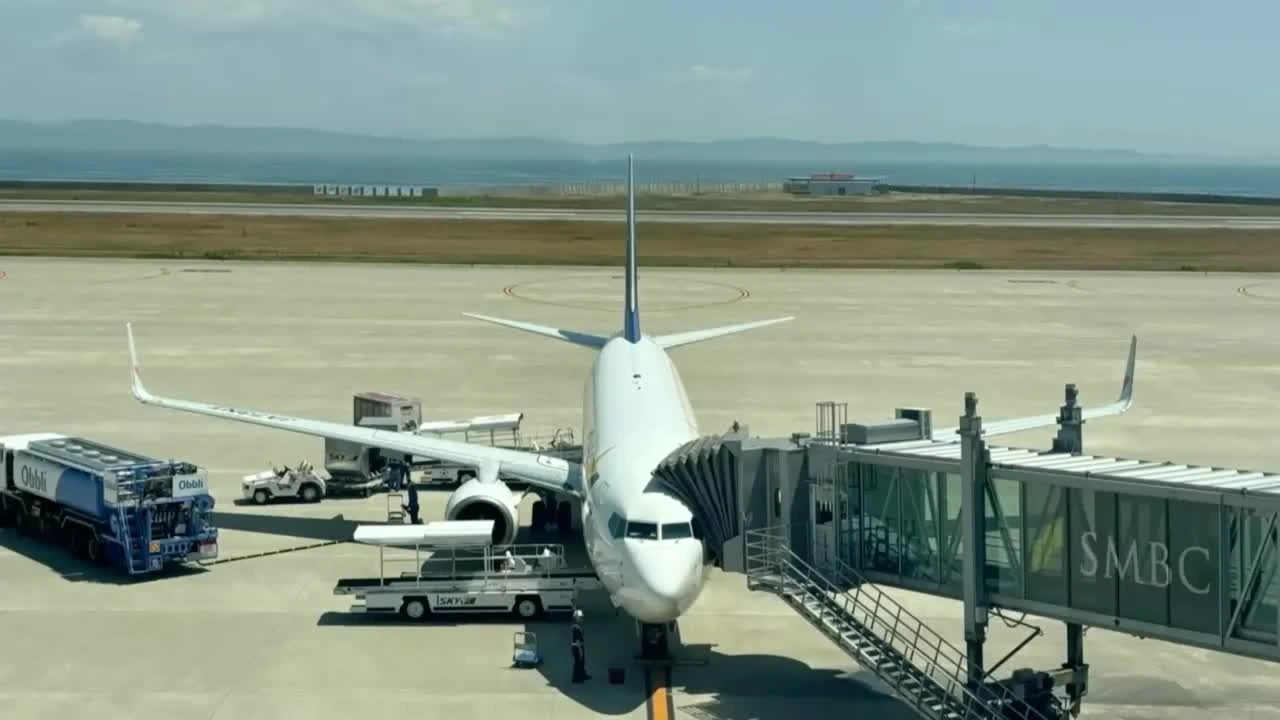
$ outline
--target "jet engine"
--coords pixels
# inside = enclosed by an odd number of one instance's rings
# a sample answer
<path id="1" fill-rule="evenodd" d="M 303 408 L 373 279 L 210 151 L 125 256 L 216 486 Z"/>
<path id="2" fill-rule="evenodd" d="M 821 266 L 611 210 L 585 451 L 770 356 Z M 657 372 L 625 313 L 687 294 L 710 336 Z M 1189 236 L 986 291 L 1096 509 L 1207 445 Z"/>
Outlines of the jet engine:
<path id="1" fill-rule="evenodd" d="M 508 545 L 513 543 L 519 528 L 519 498 L 500 480 L 485 481 L 477 478 L 465 482 L 452 493 L 446 505 L 445 516 L 447 520 L 490 520 L 494 522 L 492 541 L 495 546 Z"/>

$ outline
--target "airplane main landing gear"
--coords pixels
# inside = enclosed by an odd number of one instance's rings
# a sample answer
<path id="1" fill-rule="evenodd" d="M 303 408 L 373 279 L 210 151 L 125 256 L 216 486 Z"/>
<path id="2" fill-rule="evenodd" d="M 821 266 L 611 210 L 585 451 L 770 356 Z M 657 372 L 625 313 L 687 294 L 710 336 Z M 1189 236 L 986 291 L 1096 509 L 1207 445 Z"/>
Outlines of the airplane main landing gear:
<path id="1" fill-rule="evenodd" d="M 572 507 L 568 501 L 558 499 L 556 495 L 547 493 L 538 493 L 538 500 L 533 503 L 531 525 L 535 533 L 545 533 L 553 529 L 560 537 L 570 537 L 573 531 L 572 524 L 573 516 Z"/>

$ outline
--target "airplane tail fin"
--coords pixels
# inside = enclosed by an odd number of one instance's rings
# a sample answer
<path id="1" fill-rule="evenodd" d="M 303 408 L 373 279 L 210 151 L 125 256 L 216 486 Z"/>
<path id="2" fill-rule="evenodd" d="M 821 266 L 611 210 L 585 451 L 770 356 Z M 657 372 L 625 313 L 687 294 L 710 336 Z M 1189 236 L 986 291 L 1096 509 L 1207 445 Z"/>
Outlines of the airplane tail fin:
<path id="1" fill-rule="evenodd" d="M 625 283 L 623 338 L 632 343 L 640 342 L 641 336 L 638 305 L 638 264 L 636 248 L 636 222 L 634 172 L 634 158 L 628 154 L 627 185 Z M 792 316 L 774 319 L 658 336 L 652 338 L 661 348 L 671 348 L 735 334 L 791 320 Z"/>
<path id="2" fill-rule="evenodd" d="M 635 208 L 634 163 L 633 156 L 629 154 L 627 173 L 626 242 L 625 265 L 625 289 L 623 335 L 625 340 L 632 343 L 640 342 L 641 337 L 638 309 L 638 289 L 637 285 L 638 267 L 636 252 L 636 227 Z"/>
<path id="3" fill-rule="evenodd" d="M 636 250 L 636 222 L 634 168 L 634 157 L 628 154 L 626 202 L 625 288 L 623 325 L 621 337 L 631 343 L 638 343 L 641 339 L 638 304 L 638 262 Z M 672 348 L 736 334 L 750 330 L 792 320 L 792 316 L 657 336 L 653 337 L 654 342 L 663 348 Z M 519 321 L 463 312 L 465 316 L 595 349 L 601 348 L 609 341 L 606 337 Z"/>

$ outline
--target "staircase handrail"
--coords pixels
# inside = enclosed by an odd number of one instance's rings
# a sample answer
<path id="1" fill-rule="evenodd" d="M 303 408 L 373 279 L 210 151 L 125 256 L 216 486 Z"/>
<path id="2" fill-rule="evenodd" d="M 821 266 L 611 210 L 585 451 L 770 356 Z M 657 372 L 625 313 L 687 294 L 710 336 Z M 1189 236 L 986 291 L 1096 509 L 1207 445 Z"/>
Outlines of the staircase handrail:
<path id="1" fill-rule="evenodd" d="M 806 581 L 842 601 L 851 615 L 858 609 L 869 617 L 869 622 L 858 621 L 874 634 L 878 625 L 887 631 L 887 637 L 881 638 L 945 692 L 956 699 L 955 691 L 959 691 L 967 711 L 974 703 L 990 713 L 990 699 L 1004 705 L 1018 699 L 1012 690 L 1002 685 L 983 685 L 980 689 L 987 699 L 980 698 L 967 683 L 968 664 L 966 655 L 880 588 L 870 583 L 851 567 L 836 559 L 832 564 L 840 579 L 851 585 L 852 589 L 842 588 L 821 571 L 792 551 L 785 537 L 785 528 L 773 527 L 746 532 L 746 553 L 748 561 L 748 579 L 755 571 L 770 567 L 794 569 Z M 1028 705 L 1020 716 L 1028 720 L 1049 720 Z M 909 637 L 899 632 L 904 619 L 915 628 Z M 931 670 L 944 671 L 947 682 L 945 686 Z M 915 660 L 930 650 L 932 655 L 923 658 L 924 667 Z M 890 621 L 881 616 L 881 609 L 892 614 Z M 763 550 L 763 558 L 752 553 L 752 549 Z"/>

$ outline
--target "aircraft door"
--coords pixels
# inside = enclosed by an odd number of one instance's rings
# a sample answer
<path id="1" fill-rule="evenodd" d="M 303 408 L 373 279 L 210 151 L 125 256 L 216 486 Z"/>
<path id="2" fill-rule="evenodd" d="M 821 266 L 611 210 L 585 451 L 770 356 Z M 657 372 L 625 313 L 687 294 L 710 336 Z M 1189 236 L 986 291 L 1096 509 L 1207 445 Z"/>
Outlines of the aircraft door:
<path id="1" fill-rule="evenodd" d="M 820 568 L 831 566 L 836 556 L 836 532 L 837 524 L 834 517 L 836 502 L 834 484 L 829 482 L 817 482 L 812 486 L 811 501 L 811 525 L 813 529 L 812 544 L 812 561 L 815 567 Z"/>
<path id="2" fill-rule="evenodd" d="M 781 468 L 782 460 L 780 452 L 770 450 L 765 452 L 767 496 L 767 520 L 764 527 L 775 527 L 786 523 L 784 511 L 783 493 L 781 479 Z"/>

